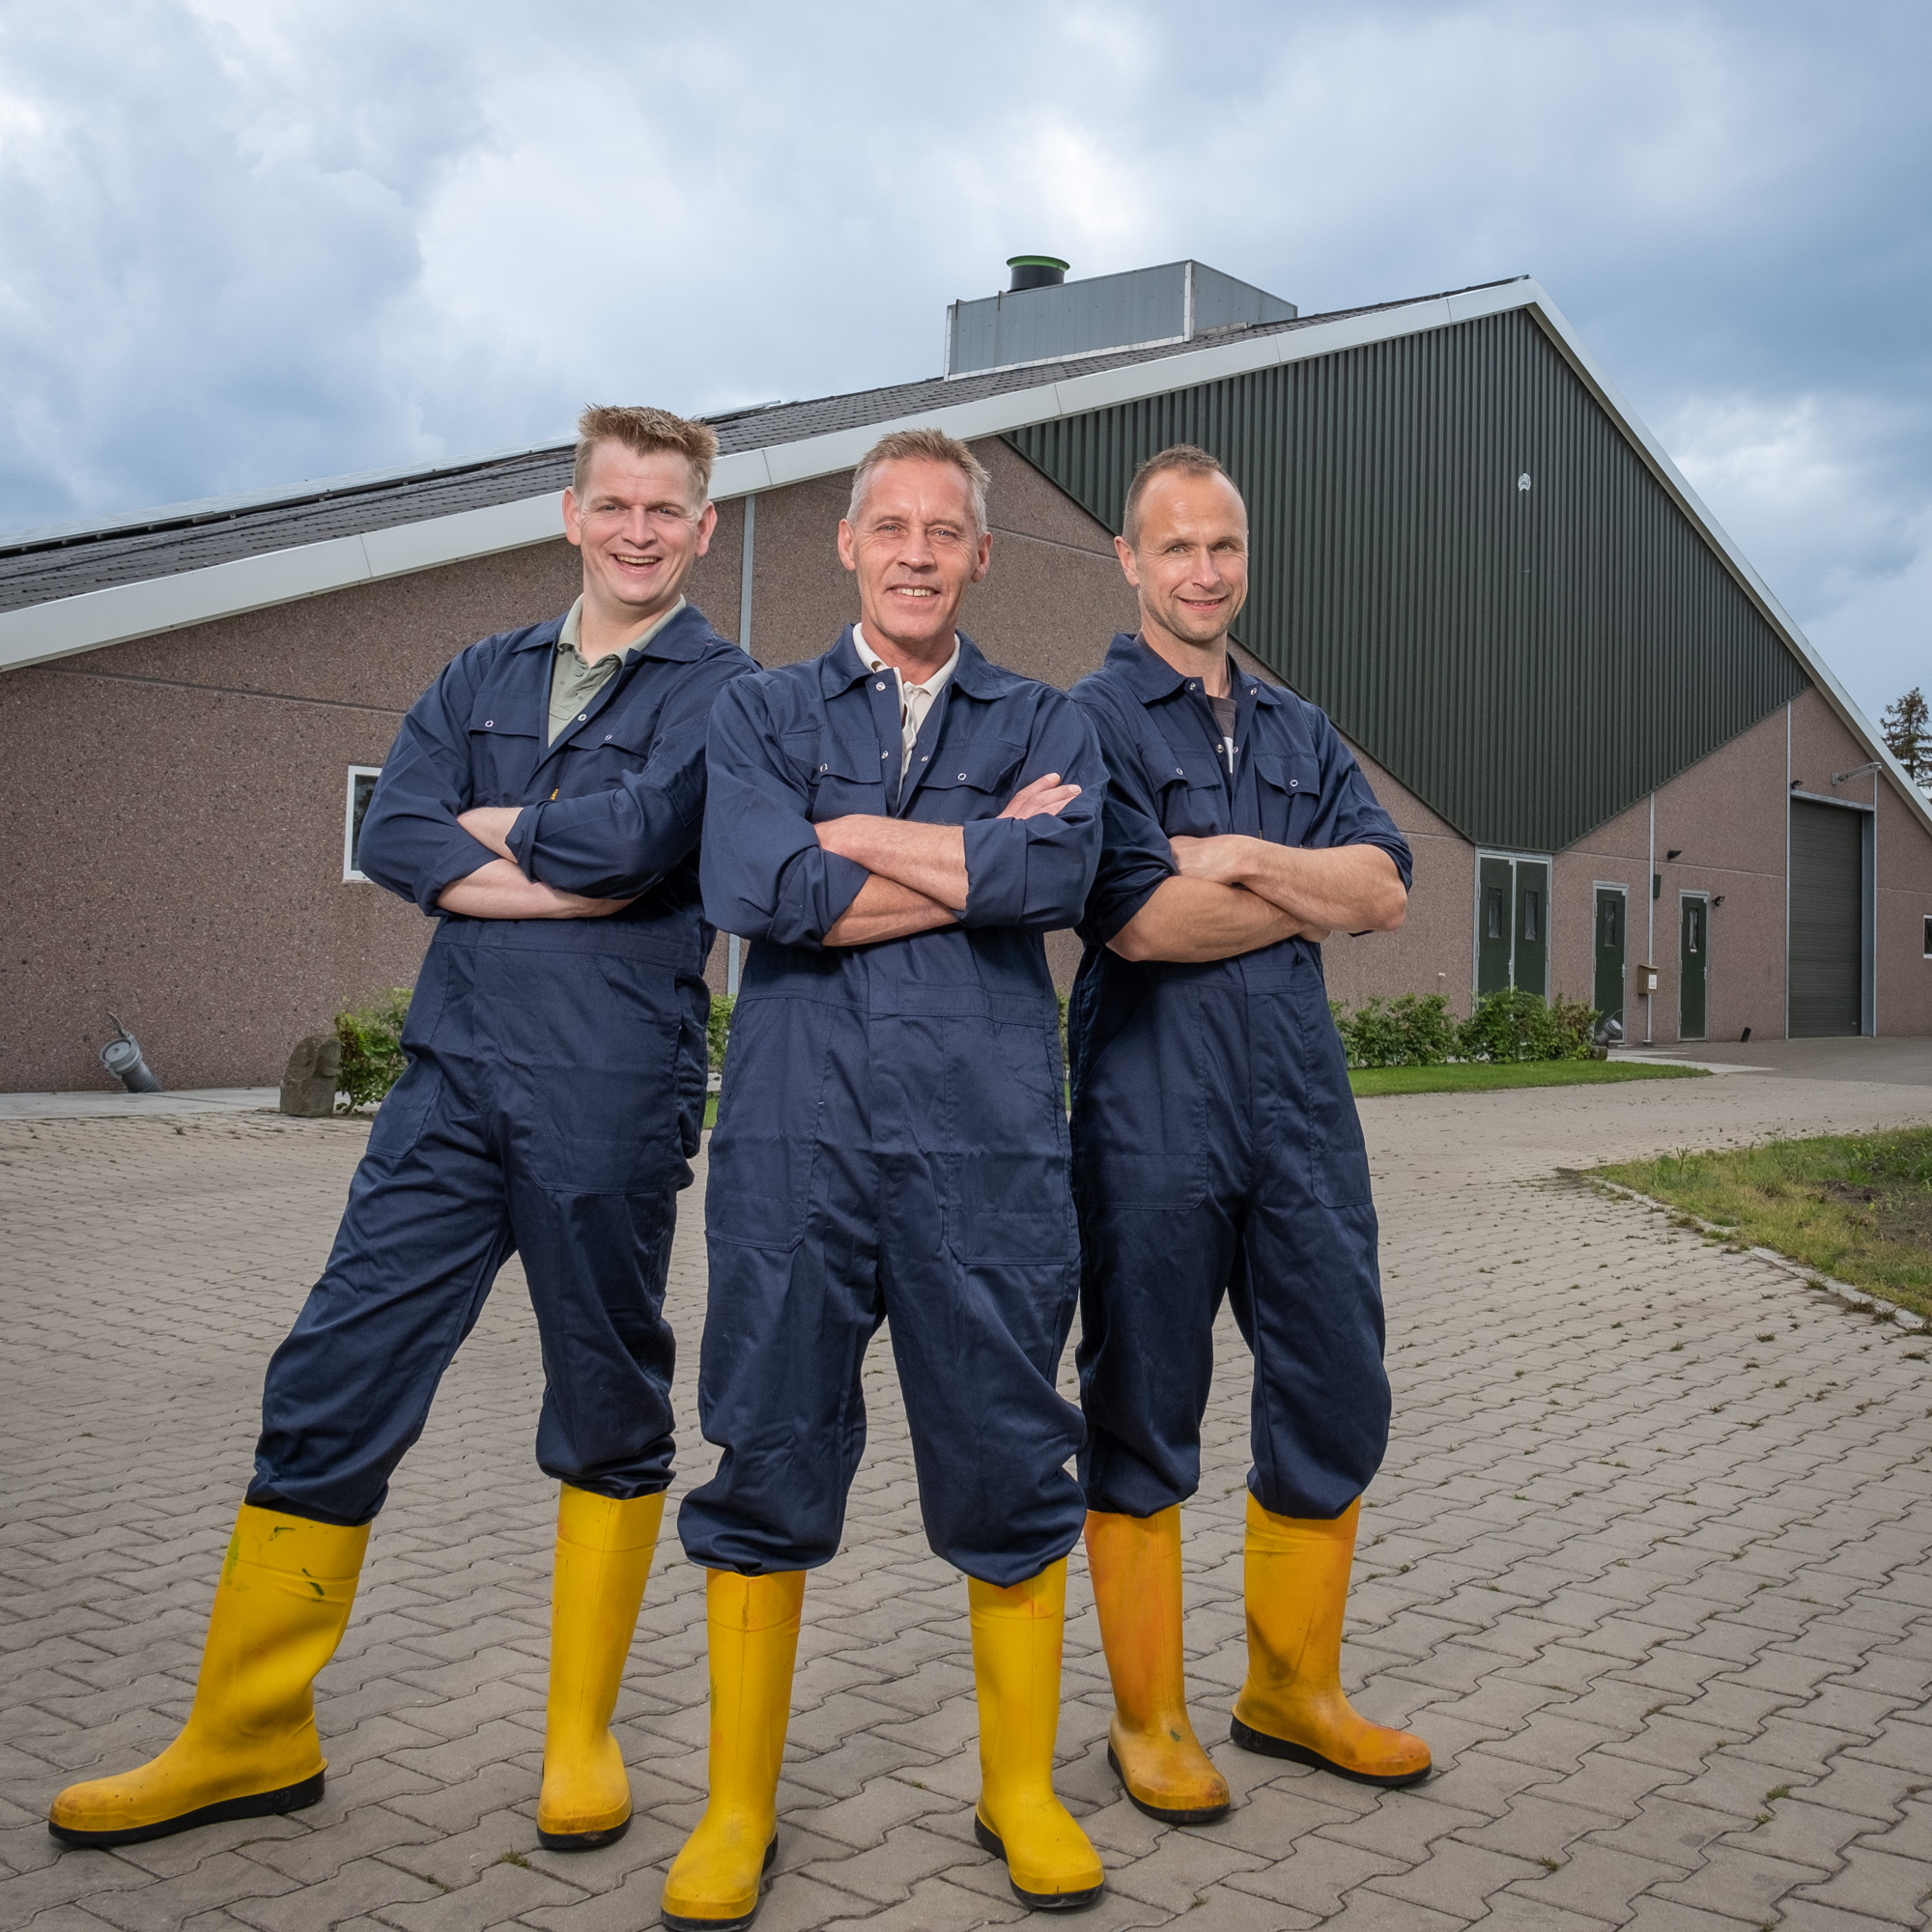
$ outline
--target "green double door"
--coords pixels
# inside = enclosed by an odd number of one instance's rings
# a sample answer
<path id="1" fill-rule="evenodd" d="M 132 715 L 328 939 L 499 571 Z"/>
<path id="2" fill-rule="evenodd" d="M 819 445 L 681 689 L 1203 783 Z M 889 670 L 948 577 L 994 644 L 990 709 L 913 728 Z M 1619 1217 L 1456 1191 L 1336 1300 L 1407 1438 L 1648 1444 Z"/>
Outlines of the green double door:
<path id="1" fill-rule="evenodd" d="M 1478 996 L 1514 987 L 1548 997 L 1549 864 L 1546 861 L 1483 855 L 1478 862 L 1476 980 Z"/>

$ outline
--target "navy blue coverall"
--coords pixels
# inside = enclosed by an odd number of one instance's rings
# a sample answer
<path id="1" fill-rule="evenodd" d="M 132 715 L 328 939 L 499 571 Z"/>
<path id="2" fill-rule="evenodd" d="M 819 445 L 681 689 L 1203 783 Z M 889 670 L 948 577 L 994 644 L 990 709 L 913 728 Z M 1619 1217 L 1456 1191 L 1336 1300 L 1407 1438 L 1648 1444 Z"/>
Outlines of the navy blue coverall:
<path id="1" fill-rule="evenodd" d="M 1290 1517 L 1333 1520 L 1368 1486 L 1385 1450 L 1389 1412 L 1375 1214 L 1364 1145 L 1316 945 L 1297 937 L 1215 963 L 1129 962 L 1107 948 L 1175 867 L 1169 837 L 1239 833 L 1296 847 L 1380 846 L 1409 883 L 1410 852 L 1326 716 L 1286 690 L 1236 669 L 1230 687 L 1238 707 L 1232 776 L 1208 698 L 1135 637 L 1116 636 L 1102 667 L 1071 694 L 1095 725 L 1110 775 L 1103 863 L 1080 930 L 1086 949 L 1069 1009 L 1074 1177 L 1083 1249 L 1079 1366 L 1088 1435 L 1079 1466 L 1091 1508 L 1144 1519 L 1192 1495 L 1200 1480 L 1199 1437 L 1212 1376 L 1212 1324 L 1225 1293 L 1254 1357 L 1251 1491 L 1265 1510 Z"/>
<path id="2" fill-rule="evenodd" d="M 697 872 L 708 713 L 720 690 L 756 667 L 689 605 L 614 674 L 574 722 L 548 744 L 550 690 L 561 619 L 489 638 L 457 655 L 405 718 L 360 833 L 359 868 L 434 916 L 441 892 L 497 857 L 456 823 L 470 806 L 525 806 L 507 840 L 526 874 L 566 893 L 635 901 L 614 916 L 565 920 L 490 920 L 440 914 L 403 1033 L 410 1065 L 378 1113 L 327 1269 L 270 1366 L 250 1504 L 349 1526 L 380 1511 L 391 1473 L 422 1430 L 436 1388 L 510 1253 L 521 1252 L 541 1338 L 546 1382 L 535 1453 L 546 1474 L 619 1500 L 665 1490 L 671 1478 L 673 1339 L 661 1312 L 677 1191 L 690 1183 L 705 1092 L 706 959 L 715 933 L 703 917 Z"/>
<path id="3" fill-rule="evenodd" d="M 930 1547 L 971 1577 L 1005 1587 L 1034 1577 L 1078 1540 L 1085 1504 L 1065 1463 L 1079 1445 L 1081 1419 L 1053 1384 L 1079 1286 L 1056 1007 L 1041 935 L 1077 921 L 1098 861 L 1104 776 L 1091 727 L 1065 694 L 991 664 L 962 636 L 957 667 L 923 723 L 902 792 L 900 710 L 895 680 L 867 671 L 847 631 L 825 656 L 734 684 L 713 712 L 702 874 L 707 916 L 751 940 L 709 1158 L 706 1223 L 711 1280 L 697 1387 L 702 1434 L 724 1451 L 717 1474 L 683 1502 L 679 1535 L 695 1562 L 750 1575 L 818 1567 L 836 1554 L 866 1428 L 860 1371 L 868 1341 L 889 1318 Z M 869 874 L 818 845 L 813 823 L 849 813 L 886 814 L 963 828 L 970 895 L 956 924 L 864 947 L 823 945 Z M 1051 771 L 1085 788 L 1059 816 L 998 817 L 1019 786 Z"/>

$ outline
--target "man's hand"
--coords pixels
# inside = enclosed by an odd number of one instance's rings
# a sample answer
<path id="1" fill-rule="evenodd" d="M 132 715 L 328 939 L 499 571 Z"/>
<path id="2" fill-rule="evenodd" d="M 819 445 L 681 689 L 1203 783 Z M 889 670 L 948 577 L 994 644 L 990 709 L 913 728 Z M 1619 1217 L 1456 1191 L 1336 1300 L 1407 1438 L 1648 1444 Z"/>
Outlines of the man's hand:
<path id="1" fill-rule="evenodd" d="M 492 808 L 477 807 L 458 813 L 457 823 L 472 837 L 506 860 L 514 860 L 507 842 L 511 829 L 524 808 L 507 807 Z"/>
<path id="2" fill-rule="evenodd" d="M 1283 846 L 1243 835 L 1221 835 L 1208 838 L 1173 837 L 1169 842 L 1181 876 L 1222 885 L 1242 887 L 1291 915 L 1305 937 L 1319 938 L 1337 928 L 1353 933 L 1397 929 L 1406 916 L 1407 895 L 1392 858 L 1379 846 L 1361 844 L 1320 849 Z"/>
<path id="3" fill-rule="evenodd" d="M 1040 815 L 1057 815 L 1082 791 L 1080 785 L 1061 782 L 1060 773 L 1049 773 L 1023 785 L 997 816 L 1001 818 L 1022 820 Z"/>
<path id="4" fill-rule="evenodd" d="M 439 909 L 477 919 L 579 919 L 607 917 L 624 909 L 632 900 L 592 898 L 566 893 L 528 879 L 512 861 L 501 859 L 493 861 L 445 888 L 438 899 Z"/>

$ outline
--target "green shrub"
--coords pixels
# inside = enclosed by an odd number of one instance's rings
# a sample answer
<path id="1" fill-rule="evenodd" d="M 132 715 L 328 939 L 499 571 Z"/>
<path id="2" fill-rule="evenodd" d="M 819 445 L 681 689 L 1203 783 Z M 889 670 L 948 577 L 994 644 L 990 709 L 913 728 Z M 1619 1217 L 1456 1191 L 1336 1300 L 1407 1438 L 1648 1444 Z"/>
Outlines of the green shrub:
<path id="1" fill-rule="evenodd" d="M 1586 1003 L 1559 999 L 1552 1008 L 1540 996 L 1517 988 L 1485 995 L 1479 999 L 1469 1019 L 1460 1028 L 1459 1048 L 1465 1059 L 1492 1062 L 1548 1061 L 1587 1058 L 1592 1053 L 1593 1032 L 1601 1014 Z"/>
<path id="2" fill-rule="evenodd" d="M 1445 1065 L 1457 1052 L 1458 1023 L 1450 1012 L 1447 998 L 1441 994 L 1405 994 L 1391 1004 L 1401 1028 L 1406 1059 L 1403 1064 L 1421 1066 Z"/>
<path id="3" fill-rule="evenodd" d="M 358 1009 L 344 1009 L 335 1016 L 335 1032 L 341 1047 L 339 1090 L 347 1093 L 351 1109 L 374 1105 L 383 1099 L 400 1077 L 407 1064 L 401 1037 L 412 995 L 410 987 L 393 987 Z"/>
<path id="4" fill-rule="evenodd" d="M 722 1072 L 725 1055 L 731 1019 L 736 1001 L 734 996 L 714 994 L 711 999 L 707 1029 L 707 1049 L 709 1069 L 713 1072 Z"/>
<path id="5" fill-rule="evenodd" d="M 1359 1067 L 1436 1065 L 1446 1063 L 1457 1049 L 1457 1027 L 1442 994 L 1406 994 L 1390 1001 L 1377 996 L 1351 1013 L 1339 1003 L 1330 1002 L 1330 1009 L 1343 1039 L 1349 1065 Z"/>
<path id="6" fill-rule="evenodd" d="M 1585 1059 L 1591 1057 L 1595 1046 L 1595 1031 L 1603 1016 L 1602 1011 L 1585 1002 L 1566 1000 L 1560 997 L 1550 1007 L 1551 1017 L 1560 1044 L 1559 1059 Z"/>

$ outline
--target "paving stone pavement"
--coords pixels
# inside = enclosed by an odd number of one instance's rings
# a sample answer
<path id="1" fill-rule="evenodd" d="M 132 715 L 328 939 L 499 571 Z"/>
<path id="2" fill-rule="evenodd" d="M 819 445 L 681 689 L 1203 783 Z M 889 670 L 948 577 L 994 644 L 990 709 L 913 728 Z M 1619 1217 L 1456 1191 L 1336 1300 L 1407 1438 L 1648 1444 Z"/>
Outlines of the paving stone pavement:
<path id="1" fill-rule="evenodd" d="M 1239 1548 L 1248 1388 L 1239 1338 L 1225 1324 L 1201 1498 L 1185 1512 L 1191 1698 L 1237 1804 L 1219 1826 L 1162 1831 L 1124 1803 L 1105 1765 L 1106 1683 L 1082 1557 L 1073 1558 L 1059 1783 L 1106 1859 L 1110 1889 L 1085 1927 L 1294 1928 L 1692 1932 L 1772 1925 L 1822 1932 L 1924 1924 L 1932 1865 L 1932 1374 L 1927 1340 L 1849 1313 L 1771 1266 L 1550 1177 L 1559 1169 L 1666 1149 L 1932 1119 L 1932 1100 L 1906 1087 L 1759 1077 L 1364 1103 L 1382 1215 L 1396 1424 L 1389 1461 L 1367 1499 L 1344 1676 L 1369 1714 L 1423 1731 L 1440 1770 L 1417 1790 L 1386 1794 L 1239 1752 L 1225 1742 L 1225 1711 L 1243 1670 Z M 534 1328 L 513 1265 L 459 1360 L 375 1530 L 354 1622 L 318 1695 L 330 1778 L 319 1807 L 109 1853 L 57 1848 L 41 1821 L 61 1782 L 150 1754 L 186 1714 L 213 1581 L 249 1463 L 262 1367 L 324 1259 L 363 1128 L 248 1116 L 0 1122 L 6 1396 L 0 1407 L 0 1927 L 471 1932 L 501 1924 L 568 1932 L 654 1925 L 665 1864 L 702 1807 L 705 1729 L 701 1576 L 666 1538 L 618 1711 L 639 1815 L 621 1843 L 584 1856 L 545 1854 L 535 1841 L 554 1493 L 528 1460 L 541 1385 Z M 969 1830 L 978 1769 L 963 1582 L 926 1549 L 888 1350 L 867 1366 L 873 1430 L 838 1559 L 810 1582 L 782 1788 L 779 1868 L 760 1927 L 967 1928 L 1024 1917 Z M 691 1408 L 704 1268 L 695 1191 L 671 1269 L 686 1481 L 711 1466 Z"/>

